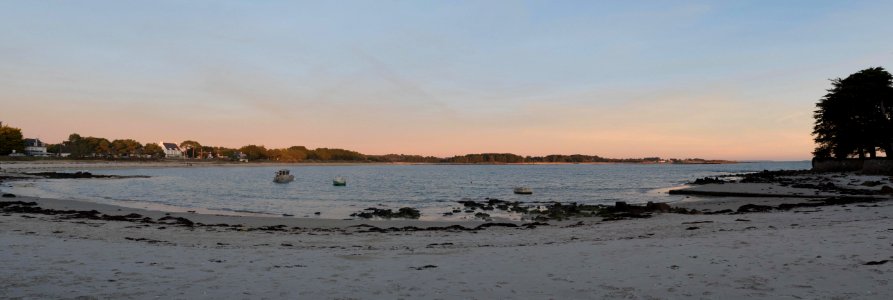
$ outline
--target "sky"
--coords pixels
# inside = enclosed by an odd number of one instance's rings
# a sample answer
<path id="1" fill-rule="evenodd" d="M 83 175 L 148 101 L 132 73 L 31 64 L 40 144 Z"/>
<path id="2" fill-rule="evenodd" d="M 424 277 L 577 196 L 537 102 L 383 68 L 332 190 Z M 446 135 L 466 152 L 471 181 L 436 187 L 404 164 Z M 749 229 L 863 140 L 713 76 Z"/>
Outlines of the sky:
<path id="1" fill-rule="evenodd" d="M 808 160 L 814 147 L 811 134 L 815 104 L 830 87 L 829 79 L 843 77 L 869 67 L 893 68 L 893 1 L 222 1 L 0 1 L 0 122 L 22 129 L 25 136 L 56 144 L 72 133 L 115 139 L 131 138 L 143 142 L 196 140 L 204 145 L 235 147 L 252 144 L 275 148 L 297 145 L 350 149 L 368 154 L 415 154 L 441 156 L 487 152 L 509 152 L 523 155 L 586 154 L 617 158 L 649 156 L 746 160 Z"/>

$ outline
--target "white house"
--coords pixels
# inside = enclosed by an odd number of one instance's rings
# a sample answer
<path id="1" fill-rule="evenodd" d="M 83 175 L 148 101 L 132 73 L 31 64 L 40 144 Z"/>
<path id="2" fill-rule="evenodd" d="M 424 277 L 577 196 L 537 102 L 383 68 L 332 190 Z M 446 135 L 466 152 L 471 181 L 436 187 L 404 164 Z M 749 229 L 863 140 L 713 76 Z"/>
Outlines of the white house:
<path id="1" fill-rule="evenodd" d="M 173 143 L 166 143 L 162 141 L 163 142 L 159 142 L 159 146 L 164 150 L 165 157 L 168 158 L 183 158 L 183 153 L 180 149 L 177 144 Z"/>
<path id="2" fill-rule="evenodd" d="M 29 156 L 48 156 L 46 144 L 38 139 L 24 139 L 25 148 L 24 149 L 25 154 Z"/>

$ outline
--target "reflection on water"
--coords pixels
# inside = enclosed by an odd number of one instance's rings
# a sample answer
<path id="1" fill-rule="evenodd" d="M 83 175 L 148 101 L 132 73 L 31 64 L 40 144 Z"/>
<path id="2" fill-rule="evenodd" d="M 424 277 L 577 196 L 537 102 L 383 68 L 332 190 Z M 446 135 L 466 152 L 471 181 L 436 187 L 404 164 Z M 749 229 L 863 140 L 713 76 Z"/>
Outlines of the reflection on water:
<path id="1" fill-rule="evenodd" d="M 272 181 L 275 171 L 283 167 L 202 167 L 88 170 L 97 174 L 148 175 L 152 178 L 67 180 L 41 180 L 33 182 L 9 182 L 4 188 L 23 195 L 76 199 L 136 207 L 152 206 L 166 210 L 207 210 L 230 212 L 251 212 L 277 215 L 288 214 L 300 217 L 343 218 L 368 207 L 393 208 L 408 206 L 420 209 L 424 219 L 443 219 L 442 213 L 461 207 L 456 201 L 463 200 L 481 201 L 488 197 L 511 201 L 532 202 L 574 202 L 590 204 L 611 204 L 616 201 L 639 203 L 650 201 L 666 202 L 680 200 L 675 196 L 666 195 L 665 189 L 700 177 L 751 171 L 809 168 L 809 162 L 773 162 L 721 165 L 642 165 L 638 164 L 508 165 L 354 165 L 322 166 L 295 165 L 289 167 L 296 180 L 287 184 L 277 184 Z M 515 195 L 512 189 L 519 186 L 529 187 L 535 192 L 531 195 Z M 333 178 L 343 176 L 348 182 L 346 187 L 333 186 Z M 474 218 L 470 215 L 458 214 L 449 218 Z"/>

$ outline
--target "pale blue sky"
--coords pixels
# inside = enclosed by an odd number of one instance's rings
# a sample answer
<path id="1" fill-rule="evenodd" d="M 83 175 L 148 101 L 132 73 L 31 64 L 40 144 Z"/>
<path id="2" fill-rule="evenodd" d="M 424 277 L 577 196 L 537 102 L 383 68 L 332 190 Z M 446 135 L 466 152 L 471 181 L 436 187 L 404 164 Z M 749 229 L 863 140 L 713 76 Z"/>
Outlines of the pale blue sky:
<path id="1" fill-rule="evenodd" d="M 893 1 L 317 1 L 0 1 L 0 120 L 23 128 L 26 134 L 57 143 L 71 132 L 110 138 L 133 138 L 144 141 L 196 139 L 205 144 L 236 146 L 252 143 L 276 147 L 295 145 L 342 147 L 373 154 L 398 153 L 449 155 L 472 152 L 512 152 L 521 154 L 582 153 L 616 157 L 659 156 L 747 159 L 806 159 L 811 151 L 811 110 L 828 85 L 828 78 L 841 77 L 870 66 L 890 67 L 893 60 Z"/>

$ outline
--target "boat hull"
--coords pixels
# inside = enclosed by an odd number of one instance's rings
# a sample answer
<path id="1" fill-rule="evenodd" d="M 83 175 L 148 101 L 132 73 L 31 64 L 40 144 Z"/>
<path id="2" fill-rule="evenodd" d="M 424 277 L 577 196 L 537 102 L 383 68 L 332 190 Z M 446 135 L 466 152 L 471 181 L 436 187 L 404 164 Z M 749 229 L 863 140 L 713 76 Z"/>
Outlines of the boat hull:
<path id="1" fill-rule="evenodd" d="M 518 187 L 520 188 L 516 188 L 512 191 L 516 194 L 525 195 L 530 195 L 533 193 L 532 189 L 524 187 Z"/>
<path id="2" fill-rule="evenodd" d="M 292 175 L 287 175 L 285 176 L 276 176 L 273 181 L 276 183 L 288 183 L 293 181 L 294 180 L 294 176 Z"/>

